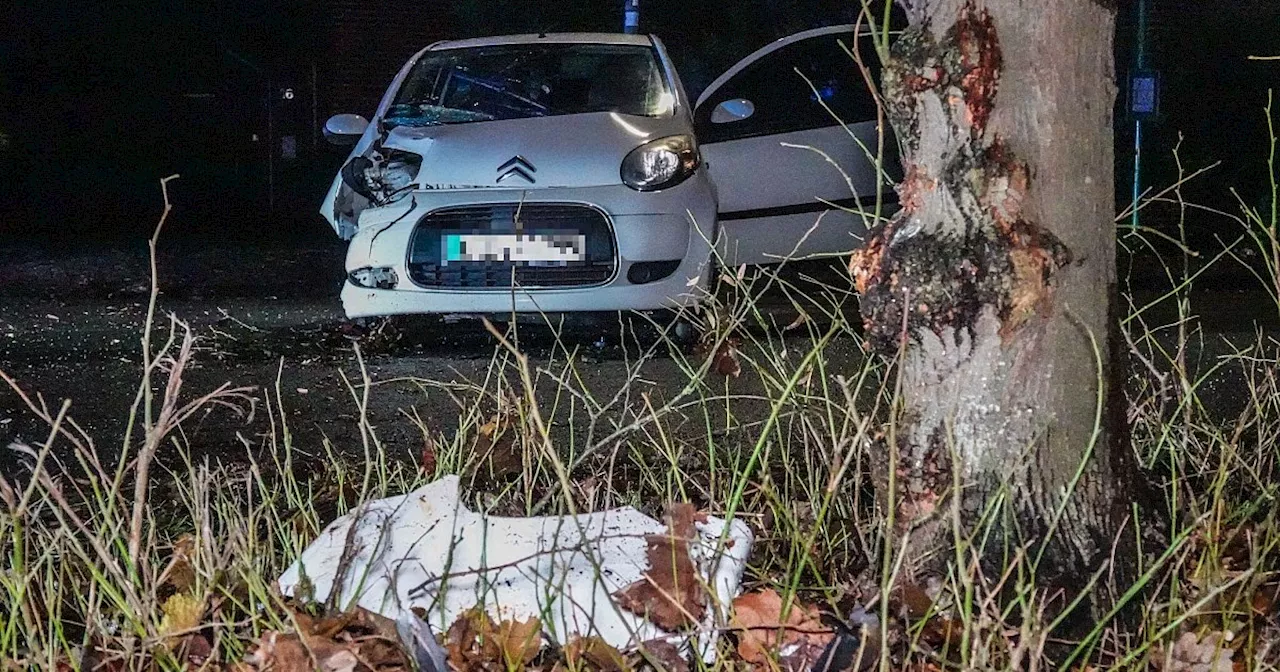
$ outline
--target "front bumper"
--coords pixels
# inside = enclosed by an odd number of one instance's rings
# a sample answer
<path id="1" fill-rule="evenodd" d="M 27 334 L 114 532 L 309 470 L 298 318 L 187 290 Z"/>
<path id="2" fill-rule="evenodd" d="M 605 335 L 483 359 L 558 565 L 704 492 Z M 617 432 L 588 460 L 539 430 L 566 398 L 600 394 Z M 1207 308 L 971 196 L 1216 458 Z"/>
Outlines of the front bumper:
<path id="1" fill-rule="evenodd" d="M 425 313 L 488 313 L 653 310 L 692 306 L 703 298 L 709 282 L 709 266 L 716 229 L 716 202 L 713 189 L 702 170 L 685 182 L 665 191 L 641 193 L 621 185 L 583 188 L 438 190 L 418 191 L 390 205 L 365 211 L 347 253 L 346 271 L 367 267 L 392 267 L 400 280 L 395 289 L 369 289 L 345 281 L 341 295 L 344 310 L 350 318 Z M 408 265 L 409 250 L 416 224 L 427 214 L 444 208 L 513 203 L 581 204 L 602 210 L 610 221 L 615 244 L 615 270 L 607 282 L 587 287 L 506 287 L 495 289 L 420 287 L 410 280 Z M 675 272 L 663 279 L 634 285 L 627 279 L 632 263 L 680 259 Z"/>

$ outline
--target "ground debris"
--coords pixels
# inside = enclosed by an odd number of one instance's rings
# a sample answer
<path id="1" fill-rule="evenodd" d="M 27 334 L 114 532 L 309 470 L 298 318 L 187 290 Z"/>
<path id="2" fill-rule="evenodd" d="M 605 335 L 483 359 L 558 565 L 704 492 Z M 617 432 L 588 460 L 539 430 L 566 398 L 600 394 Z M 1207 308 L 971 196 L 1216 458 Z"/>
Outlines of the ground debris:
<path id="1" fill-rule="evenodd" d="M 313 670 L 332 672 L 411 672 L 414 668 L 397 634 L 394 622 L 357 606 L 339 614 L 313 616 L 301 609 L 293 609 L 293 618 L 299 630 L 290 633 L 271 631 L 263 634 L 252 651 L 244 658 L 247 669 L 259 672 L 309 672 Z"/>
<path id="2" fill-rule="evenodd" d="M 460 616 L 446 632 L 444 646 L 451 669 L 458 671 L 491 672 L 524 668 L 537 656 L 542 644 L 541 623 L 536 617 L 524 621 L 506 620 L 496 624 L 483 609 L 473 608 Z"/>
<path id="3" fill-rule="evenodd" d="M 460 500 L 460 478 L 451 474 L 406 495 L 365 502 L 329 525 L 279 580 L 280 592 L 290 596 L 309 591 L 315 601 L 336 604 L 352 601 L 398 621 L 416 608 L 437 632 L 468 625 L 483 640 L 483 624 L 473 612 L 478 607 L 500 626 L 510 620 L 511 627 L 537 619 L 550 643 L 565 646 L 576 637 L 597 636 L 617 650 L 629 650 L 656 639 L 667 639 L 709 662 L 714 659 L 718 626 L 727 620 L 727 605 L 737 593 L 754 537 L 742 520 L 725 521 L 699 514 L 691 504 L 672 505 L 663 523 L 629 507 L 576 515 L 533 518 L 493 516 L 468 510 Z M 510 649 L 505 657 L 525 659 L 527 651 Z M 527 640 L 541 645 L 543 636 Z"/>
<path id="4" fill-rule="evenodd" d="M 643 577 L 614 594 L 620 606 L 636 614 L 644 616 L 660 627 L 669 630 L 677 630 L 696 625 L 704 616 L 706 595 L 689 552 L 689 545 L 695 534 L 694 521 L 697 512 L 691 504 L 683 503 L 670 506 L 665 517 L 667 528 L 664 533 L 646 536 L 648 568 Z"/>
<path id="5" fill-rule="evenodd" d="M 633 668 L 624 654 L 598 636 L 574 637 L 562 648 L 562 660 L 557 662 L 553 672 L 577 672 L 583 670 L 591 670 L 597 672 L 628 672 Z"/>
<path id="6" fill-rule="evenodd" d="M 1184 633 L 1166 650 L 1162 647 L 1157 647 L 1153 654 L 1152 662 L 1154 667 L 1162 672 L 1232 672 L 1234 651 L 1228 644 L 1231 638 L 1227 633 L 1216 631 L 1209 632 L 1202 635 L 1189 631 Z"/>
<path id="7" fill-rule="evenodd" d="M 793 599 L 785 605 L 782 596 L 771 588 L 738 596 L 734 601 L 731 624 L 736 631 L 738 640 L 737 653 L 744 662 L 760 667 L 770 667 L 775 661 L 784 669 L 793 670 L 810 669 L 833 639 L 833 630 L 824 625 L 816 608 Z"/>

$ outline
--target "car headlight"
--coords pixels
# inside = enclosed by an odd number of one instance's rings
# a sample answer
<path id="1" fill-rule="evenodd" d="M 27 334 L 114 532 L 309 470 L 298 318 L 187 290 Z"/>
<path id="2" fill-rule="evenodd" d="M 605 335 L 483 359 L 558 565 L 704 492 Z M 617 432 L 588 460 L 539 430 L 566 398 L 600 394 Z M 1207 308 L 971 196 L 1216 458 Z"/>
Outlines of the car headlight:
<path id="1" fill-rule="evenodd" d="M 369 157 L 356 157 L 343 168 L 343 178 L 353 190 L 375 203 L 383 204 L 391 202 L 398 196 L 405 194 L 414 183 L 421 168 L 423 157 L 417 154 L 396 150 L 384 150 Z"/>
<path id="2" fill-rule="evenodd" d="M 639 191 L 652 191 L 667 188 L 680 183 L 694 173 L 701 161 L 693 137 L 688 135 L 678 135 L 659 139 L 640 146 L 630 152 L 624 159 L 621 166 L 621 177 L 624 184 Z"/>
<path id="3" fill-rule="evenodd" d="M 394 289 L 398 283 L 398 277 L 393 267 L 363 267 L 351 271 L 348 275 L 349 281 L 360 287 L 375 289 Z"/>

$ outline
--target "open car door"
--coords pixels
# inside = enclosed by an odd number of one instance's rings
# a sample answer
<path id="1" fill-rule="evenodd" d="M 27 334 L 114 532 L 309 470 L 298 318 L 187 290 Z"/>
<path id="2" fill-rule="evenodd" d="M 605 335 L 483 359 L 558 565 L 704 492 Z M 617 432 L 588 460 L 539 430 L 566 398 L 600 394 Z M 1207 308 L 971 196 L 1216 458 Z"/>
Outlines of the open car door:
<path id="1" fill-rule="evenodd" d="M 877 126 L 875 98 L 850 51 L 856 49 L 878 87 L 880 65 L 870 34 L 856 35 L 852 25 L 814 29 L 773 42 L 745 58 L 711 84 L 699 98 L 695 112 L 695 126 L 702 154 L 719 194 L 719 232 L 717 251 L 728 265 L 772 263 L 818 255 L 850 252 L 861 244 L 863 234 L 874 221 L 878 193 L 882 199 L 881 217 L 897 206 L 892 185 L 900 175 L 896 143 L 886 127 L 882 136 Z M 883 170 L 877 170 L 876 158 L 883 143 Z"/>

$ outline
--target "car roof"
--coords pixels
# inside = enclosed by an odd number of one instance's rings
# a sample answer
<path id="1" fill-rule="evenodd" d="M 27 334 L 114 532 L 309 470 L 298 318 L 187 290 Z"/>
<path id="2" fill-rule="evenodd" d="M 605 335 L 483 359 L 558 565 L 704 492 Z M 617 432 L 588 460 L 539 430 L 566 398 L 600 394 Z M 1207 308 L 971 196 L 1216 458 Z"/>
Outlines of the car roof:
<path id="1" fill-rule="evenodd" d="M 551 33 L 498 36 L 442 41 L 433 44 L 427 49 L 433 51 L 438 50 L 513 44 L 562 43 L 654 46 L 650 36 L 618 33 L 597 33 L 579 32 L 577 33 Z"/>

